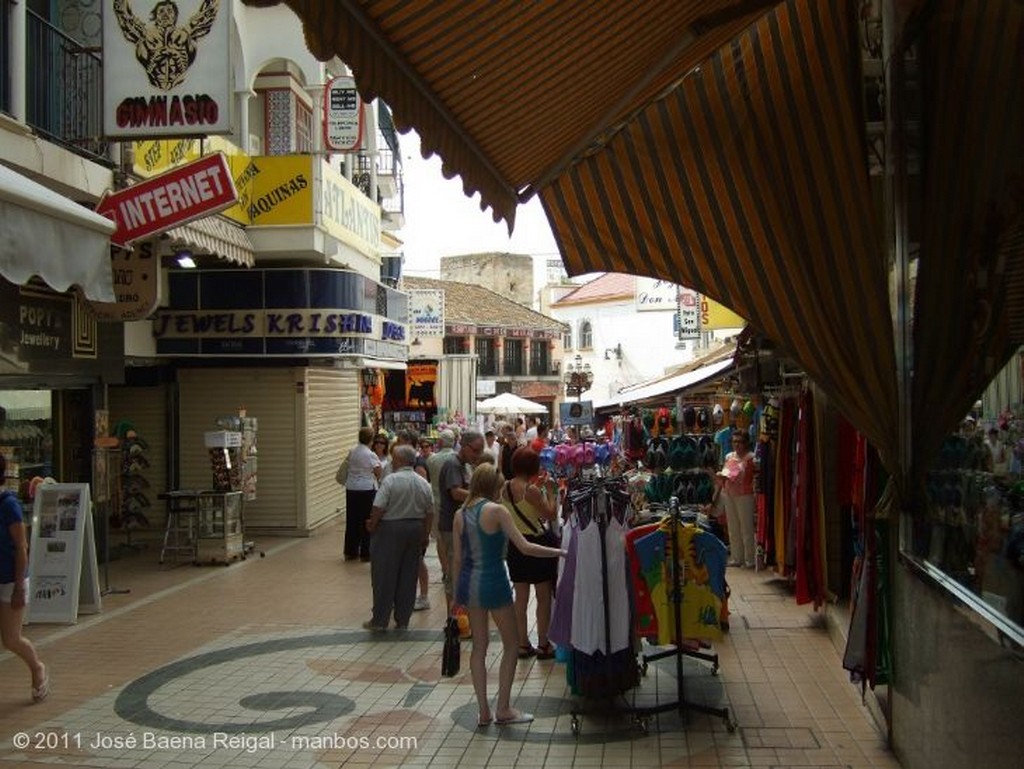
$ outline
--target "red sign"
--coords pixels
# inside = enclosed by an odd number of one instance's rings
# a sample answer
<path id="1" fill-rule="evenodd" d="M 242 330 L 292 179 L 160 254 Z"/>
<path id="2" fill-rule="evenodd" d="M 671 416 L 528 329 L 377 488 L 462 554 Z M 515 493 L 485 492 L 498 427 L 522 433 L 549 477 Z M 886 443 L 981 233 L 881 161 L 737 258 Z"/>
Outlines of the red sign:
<path id="1" fill-rule="evenodd" d="M 114 221 L 117 227 L 111 238 L 112 243 L 124 247 L 134 241 L 222 210 L 237 202 L 237 195 L 226 158 L 223 153 L 214 153 L 125 189 L 110 193 L 105 193 L 97 205 L 96 212 Z"/>

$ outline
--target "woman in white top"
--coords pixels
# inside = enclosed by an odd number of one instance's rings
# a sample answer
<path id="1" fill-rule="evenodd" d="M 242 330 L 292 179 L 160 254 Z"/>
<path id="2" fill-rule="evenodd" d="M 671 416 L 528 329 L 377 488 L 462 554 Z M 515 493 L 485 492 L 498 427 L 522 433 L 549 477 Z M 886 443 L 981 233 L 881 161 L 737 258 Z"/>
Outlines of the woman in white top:
<path id="1" fill-rule="evenodd" d="M 382 463 L 377 454 L 369 447 L 374 435 L 374 430 L 369 427 L 362 427 L 358 434 L 358 443 L 352 449 L 349 455 L 349 468 L 346 483 L 346 528 L 344 538 L 344 557 L 346 561 L 358 559 L 368 563 L 370 559 L 369 547 L 370 535 L 365 526 L 371 512 L 374 498 L 382 470 Z"/>

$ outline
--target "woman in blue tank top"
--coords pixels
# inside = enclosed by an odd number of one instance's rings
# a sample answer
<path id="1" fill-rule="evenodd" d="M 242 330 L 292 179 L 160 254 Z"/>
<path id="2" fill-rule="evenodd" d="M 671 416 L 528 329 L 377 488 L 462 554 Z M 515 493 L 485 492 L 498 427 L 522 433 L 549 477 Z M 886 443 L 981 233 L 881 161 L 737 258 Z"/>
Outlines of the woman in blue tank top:
<path id="1" fill-rule="evenodd" d="M 498 724 L 530 723 L 534 717 L 510 707 L 510 694 L 518 657 L 518 637 L 510 582 L 505 563 L 505 548 L 509 539 L 524 554 L 540 557 L 559 557 L 565 551 L 528 542 L 517 528 L 506 508 L 498 502 L 505 479 L 492 464 L 485 463 L 476 467 L 471 478 L 468 498 L 455 516 L 453 528 L 453 572 L 456 576 L 455 602 L 467 608 L 473 640 L 470 667 L 479 710 L 478 725 L 484 727 L 491 723 L 492 717 L 487 695 L 487 682 L 485 662 L 489 636 L 489 615 L 493 618 L 501 638 L 503 651 L 499 669 L 498 693 L 493 721 Z"/>

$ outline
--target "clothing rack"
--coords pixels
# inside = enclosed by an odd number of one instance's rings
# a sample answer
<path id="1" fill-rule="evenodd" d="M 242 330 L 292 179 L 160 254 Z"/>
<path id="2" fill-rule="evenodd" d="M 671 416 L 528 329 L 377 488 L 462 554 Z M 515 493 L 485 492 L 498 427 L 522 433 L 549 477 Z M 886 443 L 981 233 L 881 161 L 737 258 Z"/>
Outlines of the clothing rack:
<path id="1" fill-rule="evenodd" d="M 676 675 L 677 689 L 675 701 L 649 706 L 643 706 L 627 702 L 618 711 L 633 715 L 633 723 L 647 734 L 649 717 L 659 713 L 678 711 L 683 714 L 689 711 L 701 712 L 722 717 L 729 732 L 735 731 L 736 724 L 730 717 L 728 707 L 719 708 L 688 702 L 685 698 L 683 664 L 683 657 L 688 656 L 713 663 L 712 675 L 718 671 L 718 655 L 685 648 L 678 643 L 682 638 L 682 578 L 679 567 L 679 557 L 671 558 L 672 598 L 674 605 L 674 626 L 676 643 L 670 650 L 663 650 L 650 654 L 641 654 L 637 670 L 640 676 L 646 675 L 648 663 L 670 657 L 676 658 Z M 600 475 L 587 483 L 596 490 L 590 493 L 596 493 L 595 515 L 591 525 L 598 524 L 601 541 L 601 568 L 602 596 L 604 612 L 605 657 L 610 669 L 612 662 L 607 560 L 607 544 L 605 536 L 609 515 L 604 476 Z M 675 549 L 677 528 L 682 520 L 683 515 L 677 497 L 671 497 L 669 504 L 669 513 L 671 524 L 671 540 Z M 572 733 L 577 737 L 580 732 L 580 710 L 574 706 L 570 713 Z"/>
<path id="2" fill-rule="evenodd" d="M 681 716 L 690 711 L 716 715 L 724 719 L 727 730 L 731 733 L 735 731 L 737 724 L 730 716 L 728 707 L 716 707 L 689 702 L 685 697 L 685 678 L 683 668 L 683 656 L 689 656 L 714 663 L 712 675 L 717 674 L 718 666 L 718 656 L 684 648 L 679 643 L 682 638 L 682 592 L 683 576 L 680 572 L 679 557 L 673 557 L 670 562 L 671 566 L 673 615 L 676 644 L 670 649 L 642 655 L 641 669 L 645 673 L 649 662 L 671 657 L 675 659 L 676 669 L 677 696 L 675 701 L 649 706 L 634 706 L 633 713 L 642 730 L 646 733 L 646 719 L 651 715 L 674 711 L 678 711 Z M 670 537 L 674 550 L 677 540 L 676 534 L 683 516 L 677 497 L 672 497 L 669 502 Z"/>

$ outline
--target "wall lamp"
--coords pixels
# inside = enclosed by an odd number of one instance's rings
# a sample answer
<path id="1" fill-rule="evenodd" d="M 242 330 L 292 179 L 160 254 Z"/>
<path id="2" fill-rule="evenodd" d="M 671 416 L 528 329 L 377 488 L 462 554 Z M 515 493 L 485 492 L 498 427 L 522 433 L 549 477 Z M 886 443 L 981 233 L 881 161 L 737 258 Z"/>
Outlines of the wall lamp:
<path id="1" fill-rule="evenodd" d="M 179 267 L 189 269 L 193 269 L 197 266 L 194 260 L 192 251 L 186 248 L 178 248 L 175 252 L 175 256 Z"/>
<path id="2" fill-rule="evenodd" d="M 613 348 L 606 348 L 604 351 L 604 360 L 611 360 L 613 355 L 616 360 L 622 360 L 622 347 L 620 342 Z"/>

